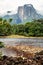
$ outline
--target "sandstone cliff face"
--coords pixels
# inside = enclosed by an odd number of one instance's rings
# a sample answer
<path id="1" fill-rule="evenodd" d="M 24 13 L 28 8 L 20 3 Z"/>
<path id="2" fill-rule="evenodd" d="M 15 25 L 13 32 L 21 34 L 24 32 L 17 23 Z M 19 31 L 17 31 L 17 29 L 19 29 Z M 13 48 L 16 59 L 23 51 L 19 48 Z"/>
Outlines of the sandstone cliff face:
<path id="1" fill-rule="evenodd" d="M 32 21 L 34 19 L 38 19 L 43 18 L 43 16 L 37 13 L 36 9 L 34 8 L 32 4 L 26 4 L 23 6 L 19 6 L 16 14 L 10 15 L 9 14 L 4 16 L 3 18 L 7 19 L 7 21 L 10 17 L 11 18 L 13 19 L 12 23 L 14 24 L 15 22 L 16 24 L 28 22 Z"/>
<path id="2" fill-rule="evenodd" d="M 18 14 L 20 18 L 22 21 L 22 22 L 25 21 L 23 22 L 27 21 L 31 21 L 32 19 L 36 19 L 40 18 L 40 15 L 38 14 L 33 6 L 34 5 L 28 4 L 26 4 L 26 5 L 18 7 Z"/>

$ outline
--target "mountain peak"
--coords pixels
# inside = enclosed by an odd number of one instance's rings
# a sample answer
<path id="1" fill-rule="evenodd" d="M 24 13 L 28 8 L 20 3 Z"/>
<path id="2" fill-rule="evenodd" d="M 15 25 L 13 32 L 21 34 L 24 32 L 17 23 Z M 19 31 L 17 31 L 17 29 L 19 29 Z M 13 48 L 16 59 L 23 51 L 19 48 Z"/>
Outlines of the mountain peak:
<path id="1" fill-rule="evenodd" d="M 21 22 L 25 21 L 23 22 L 27 21 L 30 21 L 34 19 L 39 19 L 41 17 L 40 14 L 38 14 L 36 10 L 32 4 L 26 4 L 23 6 L 18 7 L 18 12 L 19 18 L 23 21 Z"/>
<path id="2" fill-rule="evenodd" d="M 43 18 L 43 16 L 39 14 L 38 14 L 36 10 L 32 4 L 26 4 L 23 6 L 19 6 L 18 9 L 17 14 L 13 15 L 9 15 L 8 17 L 8 15 L 3 18 L 7 18 L 7 19 L 11 17 L 13 20 L 13 22 L 18 23 L 16 24 L 20 23 L 24 23 L 30 21 L 32 21 L 34 19 L 38 19 Z M 8 12 L 9 14 L 9 11 Z"/>
<path id="3" fill-rule="evenodd" d="M 33 5 L 31 4 L 26 4 L 23 6 L 33 7 Z"/>

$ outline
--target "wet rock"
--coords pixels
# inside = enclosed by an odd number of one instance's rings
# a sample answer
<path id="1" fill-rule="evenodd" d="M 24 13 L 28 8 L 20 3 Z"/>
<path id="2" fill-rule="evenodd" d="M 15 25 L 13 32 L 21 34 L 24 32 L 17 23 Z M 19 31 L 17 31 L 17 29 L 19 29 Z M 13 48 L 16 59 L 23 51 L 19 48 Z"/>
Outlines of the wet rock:
<path id="1" fill-rule="evenodd" d="M 1 57 L 4 59 L 2 60 L 0 60 L 0 65 L 43 65 L 43 55 L 37 55 L 37 54 L 33 57 L 35 58 L 24 58 L 23 60 L 23 57 L 11 57 L 5 56 Z"/>
<path id="2" fill-rule="evenodd" d="M 43 55 L 43 50 L 38 53 L 37 51 L 36 55 Z"/>
<path id="3" fill-rule="evenodd" d="M 3 60 L 7 59 L 8 57 L 4 55 L 3 58 Z"/>

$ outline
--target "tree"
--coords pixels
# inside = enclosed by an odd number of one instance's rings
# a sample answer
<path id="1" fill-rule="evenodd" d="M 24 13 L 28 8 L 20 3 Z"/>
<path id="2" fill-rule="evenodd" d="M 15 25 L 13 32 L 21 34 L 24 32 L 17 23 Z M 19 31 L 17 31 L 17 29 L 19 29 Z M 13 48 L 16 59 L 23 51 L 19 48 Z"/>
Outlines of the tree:
<path id="1" fill-rule="evenodd" d="M 4 19 L 0 18 L 0 22 L 1 21 Z"/>
<path id="2" fill-rule="evenodd" d="M 3 18 L 0 18 L 0 23 L 3 24 Z"/>
<path id="3" fill-rule="evenodd" d="M 3 24 L 6 24 L 7 22 L 7 20 L 5 19 L 3 19 Z"/>
<path id="4" fill-rule="evenodd" d="M 13 19 L 11 17 L 9 20 L 9 23 L 11 23 Z"/>
<path id="5" fill-rule="evenodd" d="M 18 26 L 17 24 L 17 31 L 18 33 L 17 34 L 23 35 L 25 31 L 25 28 L 23 24 L 19 24 Z"/>

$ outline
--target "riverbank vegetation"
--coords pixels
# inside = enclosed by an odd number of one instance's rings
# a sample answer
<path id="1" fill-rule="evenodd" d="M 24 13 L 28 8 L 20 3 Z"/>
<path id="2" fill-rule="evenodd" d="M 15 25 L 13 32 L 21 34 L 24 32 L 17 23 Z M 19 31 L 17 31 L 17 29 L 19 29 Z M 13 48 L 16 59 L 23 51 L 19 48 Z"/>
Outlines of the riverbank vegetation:
<path id="1" fill-rule="evenodd" d="M 20 35 L 28 37 L 43 37 L 43 19 L 35 20 L 31 21 L 33 22 L 28 22 L 24 24 L 15 24 L 11 25 L 12 19 L 7 20 L 5 19 L 0 18 L 0 37 L 3 36 L 1 37 L 5 36 L 16 35 Z"/>
<path id="2" fill-rule="evenodd" d="M 3 42 L 0 42 L 0 48 L 4 47 L 4 46 Z"/>

